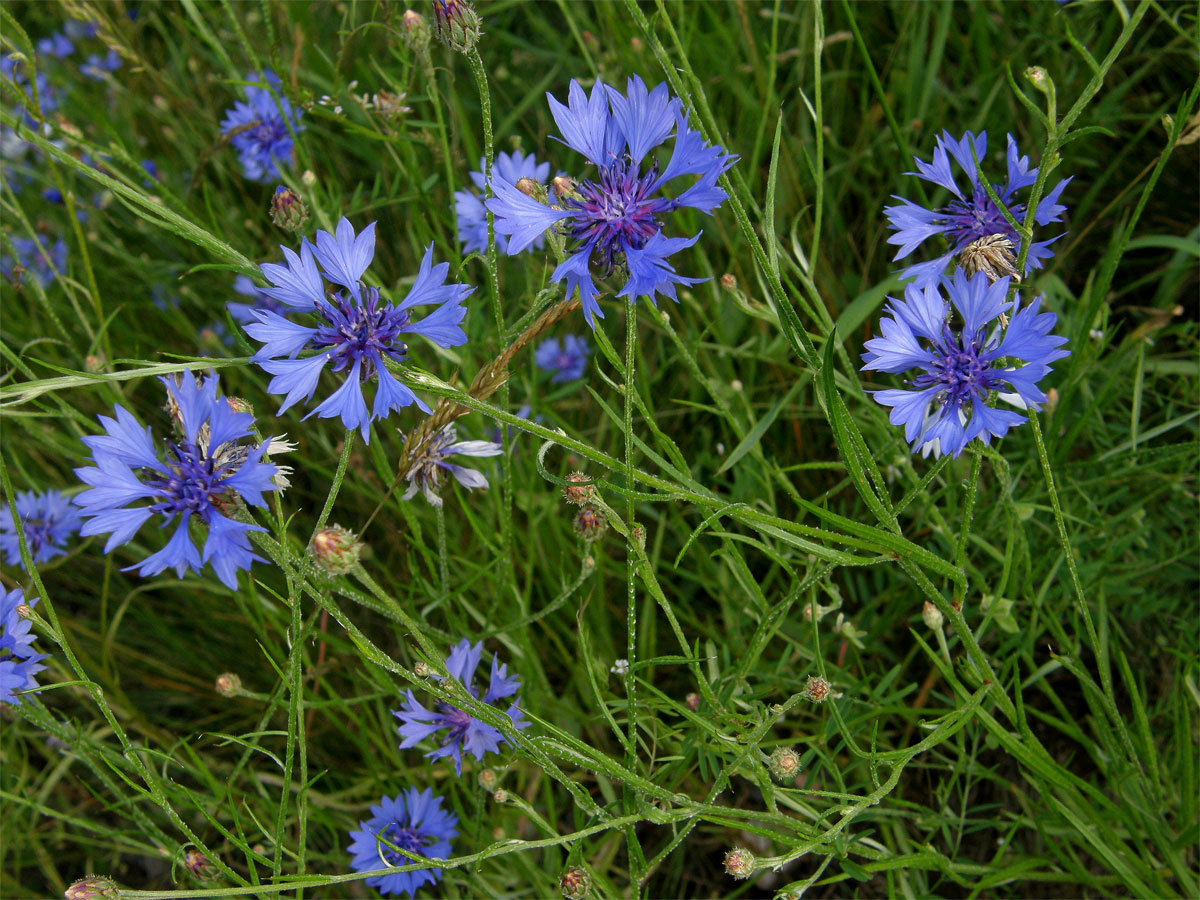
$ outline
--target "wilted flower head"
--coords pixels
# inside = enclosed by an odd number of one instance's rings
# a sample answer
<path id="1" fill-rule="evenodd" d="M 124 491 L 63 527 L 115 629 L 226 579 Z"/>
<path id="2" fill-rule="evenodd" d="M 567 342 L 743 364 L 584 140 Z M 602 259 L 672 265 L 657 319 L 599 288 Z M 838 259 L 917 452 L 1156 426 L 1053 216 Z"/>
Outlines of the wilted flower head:
<path id="1" fill-rule="evenodd" d="M 560 341 L 556 338 L 549 338 L 540 344 L 535 351 L 535 362 L 540 369 L 554 373 L 551 382 L 559 383 L 580 379 L 585 371 L 590 350 L 587 340 L 584 336 L 567 335 Z"/>
<path id="2" fill-rule="evenodd" d="M 398 850 L 423 858 L 444 859 L 451 854 L 451 839 L 457 836 L 458 816 L 442 808 L 442 799 L 434 795 L 431 789 L 420 791 L 413 787 L 393 798 L 383 796 L 378 805 L 371 806 L 371 819 L 359 822 L 359 828 L 350 832 L 351 867 L 360 872 L 411 865 L 415 861 Z M 438 882 L 442 876 L 442 868 L 429 868 L 366 878 L 366 884 L 376 889 L 384 896 L 406 894 L 412 898 L 421 886 Z"/>
<path id="3" fill-rule="evenodd" d="M 370 423 L 412 403 L 428 414 L 429 408 L 385 368 L 385 359 L 398 363 L 408 359 L 407 334 L 420 334 L 443 348 L 465 344 L 467 337 L 460 324 L 467 314 L 462 302 L 474 289 L 464 284 L 446 284 L 449 265 L 432 263 L 432 243 L 426 251 L 414 283 L 403 300 L 397 304 L 383 298 L 378 288 L 367 286 L 360 280 L 375 254 L 375 222 L 356 235 L 351 223 L 342 217 L 334 234 L 318 229 L 315 245 L 304 238 L 299 255 L 283 247 L 286 264 L 263 264 L 260 268 L 272 286 L 262 292 L 286 306 L 283 314 L 263 309 L 253 310 L 254 322 L 244 330 L 264 346 L 251 358 L 274 377 L 267 390 L 286 396 L 278 413 L 314 395 L 321 373 L 329 363 L 334 373 L 342 373 L 342 384 L 309 414 L 325 418 L 339 416 L 346 429 L 358 428 L 368 442 Z M 371 380 L 376 383 L 373 407 L 368 411 L 362 387 Z M 435 305 L 432 312 L 415 323 L 411 318 L 413 307 Z M 284 315 L 305 315 L 312 324 L 293 322 Z M 317 352 L 298 359 L 304 350 Z"/>
<path id="4" fill-rule="evenodd" d="M 918 177 L 949 190 L 955 196 L 945 206 L 931 210 L 898 196 L 901 205 L 887 207 L 884 211 L 895 234 L 888 238 L 888 243 L 901 246 L 895 260 L 904 259 L 928 238 L 940 233 L 948 243 L 950 250 L 934 260 L 909 266 L 900 273 L 903 278 L 914 277 L 917 288 L 935 285 L 953 257 L 981 239 L 1002 237 L 1011 242 L 1013 263 L 1021 249 L 1021 238 L 989 196 L 979 178 L 975 160 L 985 165 L 988 135 L 983 131 L 977 136 L 968 130 L 959 141 L 946 132 L 937 138 L 932 164 L 914 157 Z M 994 185 L 995 192 L 1016 221 L 1023 223 L 1026 207 L 1016 200 L 1017 191 L 1035 184 L 1038 174 L 1038 168 L 1030 169 L 1028 156 L 1020 157 L 1015 140 L 1009 134 L 1007 145 L 1007 181 L 1002 185 Z M 1061 220 L 1066 207 L 1057 202 L 1069 179 L 1060 182 L 1040 200 L 1034 219 L 1035 223 L 1042 226 Z M 1054 255 L 1049 247 L 1061 234 L 1052 239 L 1030 243 L 1023 275 L 1042 266 L 1044 260 Z M 967 176 L 970 189 L 965 195 L 954 178 L 950 163 L 951 156 Z"/>
<path id="5" fill-rule="evenodd" d="M 41 662 L 48 655 L 35 652 L 33 645 L 36 636 L 32 631 L 32 623 L 20 613 L 18 608 L 24 605 L 35 606 L 41 598 L 35 597 L 27 601 L 22 590 L 18 588 L 8 592 L 0 591 L 0 665 L 0 703 L 15 705 L 22 701 L 16 692 L 34 689 L 38 685 L 34 676 L 46 668 Z"/>
<path id="6" fill-rule="evenodd" d="M 273 72 L 267 71 L 259 75 L 251 73 L 246 76 L 246 82 L 268 83 L 274 88 L 278 101 L 267 88 L 251 84 L 244 86 L 245 101 L 239 101 L 229 110 L 221 124 L 221 134 L 229 135 L 232 145 L 238 150 L 244 176 L 252 180 L 261 181 L 277 180 L 280 175 L 277 164 L 281 162 L 290 162 L 293 146 L 293 134 L 304 129 L 299 123 L 301 111 L 294 111 L 289 100 L 280 93 L 280 80 Z"/>
<path id="7" fill-rule="evenodd" d="M 65 553 L 64 543 L 78 531 L 82 523 L 79 513 L 60 491 L 49 491 L 39 495 L 31 491 L 17 493 L 15 505 L 28 547 L 29 554 L 35 563 L 40 564 Z M 0 508 L 0 547 L 8 564 L 25 566 L 20 554 L 17 524 L 5 502 Z"/>
<path id="8" fill-rule="evenodd" d="M 904 426 L 907 441 L 925 453 L 959 455 L 968 442 L 977 437 L 985 444 L 1026 420 L 1024 415 L 987 405 L 993 393 L 1014 407 L 1039 409 L 1046 397 L 1037 383 L 1050 369 L 1050 363 L 1070 354 L 1059 348 L 1067 339 L 1050 334 L 1056 320 L 1054 313 L 1040 313 L 1041 296 L 1021 308 L 1019 295 L 1007 302 L 1008 277 L 992 283 L 982 271 L 969 279 L 959 270 L 943 284 L 950 303 L 943 298 L 942 287 L 907 285 L 904 300 L 893 300 L 880 324 L 881 336 L 865 342 L 864 369 L 900 374 L 916 367 L 923 371 L 907 382 L 913 390 L 895 389 L 874 392 L 875 401 L 892 408 L 890 422 Z M 953 328 L 951 322 L 955 313 L 962 319 Z M 1027 365 L 1014 366 L 1012 360 L 1023 360 Z"/>
<path id="9" fill-rule="evenodd" d="M 710 214 L 728 197 L 715 181 L 738 159 L 719 146 L 706 145 L 699 132 L 691 129 L 680 99 L 671 97 L 664 83 L 649 91 L 640 77 L 628 78 L 626 95 L 597 81 L 589 98 L 577 81 L 571 81 L 567 106 L 548 94 L 549 106 L 566 143 L 597 167 L 593 177 L 575 180 L 572 193 L 558 198 L 562 209 L 544 205 L 501 179 L 493 179 L 494 197 L 486 203 L 495 216 L 495 230 L 509 238 L 508 254 L 518 254 L 560 221 L 574 243 L 572 255 L 554 270 L 553 281 L 566 281 L 567 298 L 578 290 L 587 322 L 594 326 L 594 315 L 603 317 L 593 276 L 607 278 L 617 272 L 624 283 L 618 294 L 630 300 L 662 294 L 675 300 L 676 284 L 694 284 L 701 280 L 677 275 L 667 258 L 694 243 L 700 237 L 666 237 L 663 216 L 685 206 Z M 699 176 L 690 186 L 672 198 L 659 194 L 676 177 Z M 650 153 L 673 136 L 673 146 L 663 171 Z"/>
<path id="10" fill-rule="evenodd" d="M 479 170 L 468 173 L 479 191 L 459 190 L 454 193 L 459 238 L 465 252 L 485 252 L 488 244 L 486 212 L 481 195 L 486 186 L 486 159 L 480 158 Z M 518 149 L 512 153 L 500 152 L 494 156 L 492 171 L 493 179 L 515 186 L 520 179 L 529 178 L 540 185 L 545 185 L 549 176 L 550 166 L 549 162 L 539 162 L 533 154 L 524 154 Z M 495 235 L 497 247 L 501 252 L 507 252 L 508 239 L 497 230 Z M 544 236 L 539 234 L 530 246 L 540 249 L 544 243 Z"/>
<path id="11" fill-rule="evenodd" d="M 272 442 L 245 443 L 252 433 L 254 418 L 249 412 L 235 412 L 227 400 L 217 395 L 218 375 L 211 375 L 199 383 L 189 371 L 178 380 L 160 378 L 168 393 L 168 410 L 177 423 L 176 438 L 156 445 L 149 430 L 122 406 L 116 406 L 116 419 L 100 416 L 106 434 L 82 438 L 92 451 L 94 466 L 74 470 L 81 480 L 92 487 L 73 498 L 88 520 L 81 529 L 82 535 L 110 534 L 104 552 L 129 542 L 148 519 L 156 517 L 163 527 L 178 522 L 165 547 L 134 566 L 142 576 L 152 576 L 172 567 L 178 576 L 209 563 L 224 584 L 235 589 L 239 571 L 262 559 L 251 552 L 248 533 L 265 529 L 229 516 L 239 500 L 253 506 L 264 506 L 263 492 L 277 490 L 276 466 L 263 460 Z M 208 528 L 203 550 L 197 550 L 189 533 L 193 519 Z M 147 505 L 130 505 L 145 500 Z"/>
<path id="12" fill-rule="evenodd" d="M 447 425 L 420 449 L 420 454 L 412 463 L 406 476 L 409 485 L 402 499 L 412 499 L 419 489 L 433 506 L 441 507 L 443 502 L 438 492 L 443 472 L 449 472 L 460 485 L 469 490 L 481 488 L 486 489 L 489 485 L 487 478 L 479 471 L 463 467 L 446 461 L 451 456 L 489 457 L 499 455 L 502 451 L 502 445 L 496 442 L 481 440 L 458 441 L 454 425 Z"/>
<path id="13" fill-rule="evenodd" d="M 412 747 L 431 735 L 444 731 L 442 746 L 426 754 L 429 759 L 450 757 L 454 760 L 456 772 L 461 775 L 462 755 L 464 751 L 473 755 L 480 762 L 486 752 L 497 752 L 505 739 L 499 730 L 446 703 L 440 703 L 434 712 L 419 705 L 410 689 L 403 709 L 392 713 L 403 723 L 398 730 L 402 738 L 400 749 Z M 473 677 L 482 655 L 482 641 L 472 645 L 464 638 L 452 650 L 446 661 L 446 667 L 452 678 L 458 680 L 473 697 L 479 698 L 479 689 L 473 684 Z M 506 667 L 493 657 L 489 686 L 481 701 L 492 706 L 499 700 L 515 695 L 520 690 L 520 678 L 515 675 L 508 677 Z M 515 728 L 523 729 L 529 726 L 516 701 L 505 711 Z"/>

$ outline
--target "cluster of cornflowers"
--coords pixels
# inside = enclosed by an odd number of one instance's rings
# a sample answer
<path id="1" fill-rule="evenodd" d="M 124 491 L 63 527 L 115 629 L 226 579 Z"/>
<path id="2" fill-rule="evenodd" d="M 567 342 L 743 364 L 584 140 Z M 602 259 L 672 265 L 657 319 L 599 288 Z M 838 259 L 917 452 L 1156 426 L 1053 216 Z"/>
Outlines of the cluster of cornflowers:
<path id="1" fill-rule="evenodd" d="M 1037 384 L 1050 371 L 1051 363 L 1070 354 L 1061 348 L 1067 339 L 1051 334 L 1057 316 L 1041 310 L 1042 296 L 1024 305 L 1010 287 L 1053 255 L 1050 245 L 1061 236 L 1027 243 L 1010 221 L 1023 219 L 1027 209 L 1018 192 L 1037 183 L 1038 173 L 1020 153 L 1010 134 L 1006 148 L 1007 179 L 990 191 L 980 175 L 980 163 L 986 158 L 987 135 L 968 132 L 958 141 L 947 132 L 938 138 L 931 164 L 915 158 L 918 176 L 953 195 L 945 205 L 931 210 L 898 196 L 899 204 L 884 209 L 894 233 L 887 241 L 900 247 L 896 259 L 906 258 L 928 239 L 940 235 L 948 249 L 932 260 L 907 266 L 900 275 L 911 280 L 899 301 L 892 297 L 879 326 L 881 335 L 866 342 L 862 369 L 901 374 L 916 368 L 920 372 L 907 380 L 907 388 L 872 391 L 875 401 L 890 408 L 890 422 L 902 427 L 915 453 L 958 456 L 973 439 L 985 444 L 1026 421 L 1025 410 L 1038 410 L 1047 397 Z M 1066 209 L 1058 201 L 1069 179 L 1060 182 L 1040 200 L 1031 218 L 1039 227 L 1060 220 Z M 951 160 L 966 174 L 969 187 L 964 192 L 953 175 Z M 994 398 L 1019 409 L 1021 413 L 992 406 Z"/>

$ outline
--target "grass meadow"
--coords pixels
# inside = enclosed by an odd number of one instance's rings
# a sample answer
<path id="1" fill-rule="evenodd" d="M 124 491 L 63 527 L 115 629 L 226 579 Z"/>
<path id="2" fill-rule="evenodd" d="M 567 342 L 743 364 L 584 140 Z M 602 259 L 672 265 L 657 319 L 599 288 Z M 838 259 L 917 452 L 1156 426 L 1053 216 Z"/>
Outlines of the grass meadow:
<path id="1" fill-rule="evenodd" d="M 1196 4 L 1159 0 L 911 2 L 479 2 L 477 42 L 466 6 L 449 3 L 448 46 L 433 32 L 438 9 L 377 2 L 4 2 L 0 204 L 0 489 L 11 517 L 23 491 L 81 497 L 100 418 L 123 406 L 166 448 L 173 424 L 163 380 L 219 375 L 220 391 L 254 414 L 253 441 L 286 435 L 290 485 L 246 506 L 228 493 L 214 502 L 247 531 L 257 561 L 223 579 L 208 564 L 141 574 L 175 530 L 158 519 L 105 552 L 105 534 L 72 534 L 44 561 L 13 519 L 0 582 L 36 605 L 8 616 L 5 641 L 29 628 L 44 671 L 0 708 L 0 897 L 361 898 L 378 896 L 547 898 L 1194 897 L 1200 894 L 1200 654 L 1197 502 L 1200 35 Z M 1063 234 L 1015 290 L 1051 313 L 1068 352 L 1040 381 L 1047 400 L 999 440 L 969 442 L 959 455 L 916 452 L 872 392 L 905 387 L 901 375 L 862 369 L 864 346 L 905 286 L 899 270 L 947 251 L 940 234 L 900 262 L 884 210 L 901 197 L 931 209 L 955 200 L 948 190 L 912 174 L 942 136 L 988 131 L 979 171 L 1003 182 L 1008 134 L 1038 171 L 1035 195 L 1068 177 L 1058 223 L 1011 217 L 1025 244 Z M 667 89 L 698 136 L 739 158 L 719 177 L 720 207 L 663 212 L 669 235 L 700 238 L 672 255 L 678 299 L 619 296 L 630 258 L 602 280 L 594 331 L 555 273 L 573 237 L 552 230 L 541 249 L 499 253 L 499 215 L 482 221 L 482 250 L 460 241 L 455 192 L 475 191 L 480 161 L 523 150 L 583 190 L 588 161 L 562 143 L 547 92 L 565 103 L 571 81 L 623 87 L 631 75 Z M 234 289 L 345 216 L 359 232 L 377 222 L 367 283 L 395 302 L 412 289 L 427 248 L 469 294 L 461 342 L 407 341 L 411 358 L 386 367 L 432 411 L 408 405 L 360 430 L 311 411 L 348 377 L 327 369 L 312 400 L 287 408 L 230 302 L 256 303 Z M 248 91 L 289 110 L 269 177 L 248 172 L 242 144 L 262 118 L 221 126 Z M 418 704 L 500 739 L 478 757 L 429 734 L 402 749 L 396 716 L 411 693 Z M 371 806 L 405 794 L 435 797 L 457 824 L 447 853 L 402 816 L 374 828 Z M 422 443 L 452 421 L 460 441 L 496 441 L 495 455 L 455 458 L 477 476 L 421 467 Z M 562 379 L 540 362 L 545 340 L 587 339 L 583 371 Z M 472 694 L 445 660 L 462 640 L 483 650 Z M 494 704 L 486 691 L 495 660 L 520 689 Z M 365 826 L 370 866 L 347 850 Z M 0 666 L 22 662 L 0 641 Z M 674 136 L 653 157 L 667 166 Z"/>

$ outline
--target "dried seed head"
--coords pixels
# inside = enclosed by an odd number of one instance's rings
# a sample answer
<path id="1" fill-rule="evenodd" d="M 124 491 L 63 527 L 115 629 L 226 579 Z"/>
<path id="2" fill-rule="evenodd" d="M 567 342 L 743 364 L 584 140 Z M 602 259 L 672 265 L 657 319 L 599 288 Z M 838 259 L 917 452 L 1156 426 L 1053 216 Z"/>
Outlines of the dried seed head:
<path id="1" fill-rule="evenodd" d="M 569 866 L 564 870 L 559 883 L 562 894 L 565 900 L 583 900 L 590 888 L 590 877 L 584 868 L 577 866 Z"/>
<path id="2" fill-rule="evenodd" d="M 1020 283 L 1021 278 L 1015 266 L 1016 262 L 1015 246 L 1011 239 L 1002 234 L 995 234 L 977 239 L 964 248 L 960 256 L 960 264 L 964 273 L 969 277 L 978 272 L 983 272 L 992 283 L 1007 275 L 1016 283 Z"/>
<path id="3" fill-rule="evenodd" d="M 724 859 L 724 866 L 726 873 L 737 879 L 745 879 L 751 876 L 755 869 L 755 857 L 750 851 L 744 848 L 736 848 L 726 852 Z"/>
<path id="4" fill-rule="evenodd" d="M 315 563 L 323 570 L 331 575 L 343 575 L 357 567 L 362 552 L 363 546 L 354 533 L 337 525 L 321 529 L 313 538 L 309 551 Z"/>
<path id="5" fill-rule="evenodd" d="M 595 497 L 595 488 L 590 479 L 585 473 L 577 471 L 568 475 L 562 490 L 564 499 L 568 502 L 577 505 L 583 505 L 591 502 Z"/>
<path id="6" fill-rule="evenodd" d="M 800 756 L 794 749 L 787 747 L 778 747 L 770 756 L 768 766 L 773 777 L 782 782 L 791 781 L 800 772 L 801 766 Z"/>
<path id="7" fill-rule="evenodd" d="M 809 676 L 806 682 L 804 694 L 808 700 L 817 703 L 821 703 L 825 701 L 829 695 L 831 686 L 827 680 L 819 676 Z"/>
<path id="8" fill-rule="evenodd" d="M 923 606 L 922 617 L 927 627 L 934 630 L 942 628 L 944 620 L 943 614 L 931 601 L 925 601 Z"/>
<path id="9" fill-rule="evenodd" d="M 585 506 L 577 514 L 573 524 L 574 531 L 581 539 L 588 543 L 592 543 L 602 537 L 608 527 L 607 519 L 595 507 Z"/>
<path id="10" fill-rule="evenodd" d="M 235 697 L 241 694 L 243 689 L 241 680 L 239 676 L 232 672 L 226 672 L 217 676 L 214 686 L 215 691 L 222 697 L 230 698 Z"/>

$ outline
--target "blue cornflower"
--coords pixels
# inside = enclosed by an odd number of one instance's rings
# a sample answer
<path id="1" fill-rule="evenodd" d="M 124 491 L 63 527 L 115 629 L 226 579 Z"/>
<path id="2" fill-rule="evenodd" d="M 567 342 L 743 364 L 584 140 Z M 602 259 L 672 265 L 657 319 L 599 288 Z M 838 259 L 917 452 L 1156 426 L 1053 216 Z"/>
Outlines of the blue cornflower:
<path id="1" fill-rule="evenodd" d="M 372 818 L 359 822 L 359 829 L 350 832 L 351 844 L 347 851 L 352 855 L 351 866 L 359 872 L 376 870 L 390 866 L 400 867 L 413 864 L 414 860 L 394 848 L 399 848 L 417 856 L 433 859 L 447 859 L 451 851 L 451 840 L 457 836 L 458 817 L 442 807 L 442 799 L 427 788 L 422 792 L 412 787 L 393 798 L 383 796 L 378 804 L 370 807 Z M 442 868 L 429 868 L 366 878 L 366 884 L 377 889 L 382 895 L 407 894 L 412 898 L 421 886 L 441 881 Z"/>
<path id="2" fill-rule="evenodd" d="M 256 444 L 243 442 L 252 434 L 254 419 L 250 412 L 236 412 L 231 401 L 217 395 L 218 376 L 212 375 L 199 382 L 187 371 L 178 383 L 168 378 L 160 379 L 168 391 L 168 409 L 176 426 L 176 437 L 161 448 L 154 443 L 150 431 L 122 406 L 116 406 L 116 419 L 99 417 L 107 434 L 82 438 L 92 451 L 95 467 L 75 469 L 80 479 L 92 487 L 73 498 L 88 519 L 82 529 L 83 536 L 110 533 L 104 552 L 129 542 L 148 519 L 158 517 L 163 528 L 179 520 L 165 547 L 134 566 L 142 576 L 153 576 L 173 567 L 178 575 L 210 565 L 224 584 L 236 589 L 238 571 L 262 559 L 251 552 L 247 533 L 266 529 L 231 517 L 241 500 L 252 506 L 266 506 L 262 494 L 279 488 L 276 465 L 264 460 L 272 449 L 272 439 Z M 193 519 L 208 527 L 203 551 L 198 551 L 189 534 Z M 138 500 L 149 500 L 149 505 L 129 506 Z"/>
<path id="3" fill-rule="evenodd" d="M 1039 313 L 1042 296 L 1021 308 L 1019 295 L 1007 303 L 1008 277 L 991 282 L 983 271 L 970 278 L 958 271 L 942 282 L 950 303 L 943 298 L 941 286 L 906 286 L 904 300 L 893 300 L 880 324 L 881 336 L 865 342 L 864 369 L 900 374 L 916 367 L 923 371 L 907 382 L 913 390 L 892 389 L 872 392 L 876 401 L 891 408 L 891 424 L 904 426 L 906 439 L 924 453 L 959 455 L 967 443 L 978 436 L 984 444 L 1026 421 L 1024 415 L 986 405 L 992 391 L 1015 407 L 1038 410 L 1047 397 L 1036 384 L 1050 369 L 1050 363 L 1069 355 L 1069 351 L 1058 349 L 1067 339 L 1050 333 L 1057 319 L 1053 313 Z M 950 319 L 956 312 L 962 321 L 952 328 Z M 1024 366 L 1011 365 L 1012 360 L 1024 360 Z"/>
<path id="4" fill-rule="evenodd" d="M 64 58 L 71 55 L 74 51 L 74 45 L 71 39 L 65 34 L 61 32 L 56 32 L 47 37 L 40 39 L 37 43 L 37 52 L 41 54 L 57 58 Z"/>
<path id="5" fill-rule="evenodd" d="M 403 739 L 399 748 L 406 749 L 443 730 L 442 746 L 426 754 L 427 758 L 453 757 L 457 773 L 461 776 L 462 754 L 464 750 L 480 762 L 486 752 L 497 752 L 505 739 L 499 730 L 446 703 L 439 704 L 437 711 L 428 710 L 419 704 L 409 689 L 404 709 L 392 712 L 403 723 L 398 730 Z M 473 683 L 473 677 L 482 655 L 482 641 L 472 645 L 464 638 L 452 650 L 445 662 L 448 673 L 461 683 L 473 697 L 479 697 L 479 690 Z M 520 677 L 507 675 L 506 667 L 493 658 L 489 688 L 482 701 L 493 706 L 497 700 L 515 695 L 520 688 Z M 515 728 L 524 729 L 530 725 L 517 705 L 519 698 L 506 711 Z"/>
<path id="6" fill-rule="evenodd" d="M 31 558 L 39 565 L 66 552 L 64 545 L 80 528 L 82 520 L 68 498 L 59 491 L 53 490 L 39 495 L 32 491 L 20 492 L 16 495 L 15 505 Z M 6 503 L 0 509 L 0 547 L 8 564 L 24 566 L 19 547 L 18 527 Z"/>
<path id="7" fill-rule="evenodd" d="M 252 180 L 265 181 L 277 180 L 280 176 L 277 162 L 290 162 L 293 146 L 293 134 L 303 130 L 298 120 L 303 111 L 294 111 L 288 99 L 280 94 L 278 103 L 267 88 L 247 84 L 244 88 L 245 100 L 236 102 L 221 123 L 222 134 L 231 135 L 231 144 L 238 150 L 244 176 Z M 260 76 L 251 73 L 246 76 L 246 81 L 268 82 L 279 95 L 280 80 L 272 71 L 266 71 Z"/>
<path id="8" fill-rule="evenodd" d="M 458 441 L 454 425 L 447 425 L 420 449 L 420 454 L 412 463 L 406 476 L 409 485 L 402 499 L 411 499 L 419 489 L 433 506 L 441 507 L 443 502 L 438 492 L 442 471 L 448 472 L 465 488 L 469 490 L 489 487 L 488 478 L 478 471 L 447 462 L 447 458 L 455 455 L 479 457 L 489 457 L 499 455 L 502 451 L 502 445 L 497 442 L 478 440 Z"/>
<path id="9" fill-rule="evenodd" d="M 561 209 L 543 205 L 500 178 L 493 180 L 494 197 L 486 202 L 495 217 L 495 231 L 509 238 L 507 253 L 518 254 L 560 221 L 573 244 L 572 255 L 557 267 L 551 279 L 565 282 L 567 298 L 578 290 L 587 322 L 594 327 L 594 316 L 603 317 L 593 276 L 608 278 L 618 269 L 625 282 L 618 295 L 633 301 L 640 295 L 654 299 L 656 292 L 675 299 L 676 284 L 690 285 L 702 280 L 678 276 L 667 260 L 672 254 L 692 245 L 700 236 L 669 238 L 662 232 L 664 215 L 685 206 L 711 214 L 728 196 L 715 182 L 739 157 L 703 141 L 699 132 L 691 129 L 681 103 L 662 83 L 649 92 L 639 76 L 628 78 L 626 95 L 597 81 L 589 98 L 575 80 L 571 81 L 567 106 L 548 94 L 549 106 L 566 143 L 598 168 L 594 178 L 581 180 L 559 192 Z M 676 178 L 690 174 L 701 177 L 675 197 L 658 196 L 661 189 Z M 674 132 L 672 152 L 663 172 L 649 154 Z"/>
<path id="10" fill-rule="evenodd" d="M 64 29 L 67 36 L 72 39 L 77 40 L 83 38 L 92 38 L 97 36 L 98 30 L 97 24 L 93 21 L 75 20 L 71 20 L 65 23 Z"/>
<path id="11" fill-rule="evenodd" d="M 432 243 L 427 249 L 413 285 L 399 305 L 382 298 L 379 289 L 364 285 L 360 280 L 375 252 L 375 222 L 371 223 L 356 236 L 353 226 L 343 217 L 334 235 L 319 229 L 315 245 L 304 239 L 299 255 L 283 247 L 287 265 L 265 264 L 259 267 L 272 286 L 262 292 L 286 305 L 288 313 L 309 313 L 316 322 L 311 326 L 295 323 L 277 313 L 260 309 L 253 312 L 256 322 L 245 327 L 247 334 L 265 344 L 252 359 L 274 377 L 267 390 L 286 395 L 279 413 L 314 394 L 321 371 L 332 361 L 332 371 L 346 373 L 342 385 L 310 413 L 325 418 L 339 416 L 346 429 L 360 428 L 364 440 L 369 440 L 370 422 L 387 417 L 391 411 L 414 403 L 427 414 L 430 409 L 384 367 L 385 358 L 399 363 L 409 358 L 405 335 L 418 334 L 445 348 L 464 344 L 467 337 L 460 324 L 467 313 L 462 301 L 474 290 L 471 286 L 446 282 L 448 263 L 432 264 Z M 374 403 L 369 411 L 364 399 L 362 384 L 376 380 Z M 413 306 L 437 305 L 432 313 L 415 322 L 410 318 Z M 322 278 L 346 290 L 327 294 Z M 299 352 L 310 349 L 316 354 L 297 359 Z"/>
<path id="12" fill-rule="evenodd" d="M 18 265 L 25 277 L 32 277 L 44 288 L 49 286 L 61 272 L 65 271 L 67 263 L 67 247 L 61 237 L 52 244 L 45 240 L 38 242 L 31 238 L 11 237 L 10 239 L 16 258 L 6 256 L 0 259 L 0 273 L 12 281 L 16 280 Z"/>
<path id="13" fill-rule="evenodd" d="M 248 277 L 244 275 L 240 275 L 235 278 L 233 286 L 234 291 L 251 299 L 252 303 L 228 302 L 226 308 L 233 319 L 243 325 L 250 324 L 257 321 L 254 314 L 254 310 L 262 310 L 280 313 L 286 310 L 285 304 L 267 294 Z"/>
<path id="14" fill-rule="evenodd" d="M 119 70 L 122 65 L 122 61 L 116 50 L 110 48 L 105 55 L 93 54 L 88 55 L 84 63 L 80 65 L 80 73 L 92 80 L 104 80 L 105 74 Z"/>
<path id="15" fill-rule="evenodd" d="M 0 702 L 14 705 L 22 701 L 16 692 L 38 687 L 34 676 L 47 667 L 39 663 L 49 655 L 36 653 L 32 645 L 36 635 L 32 633 L 32 623 L 18 613 L 18 607 L 27 603 L 32 608 L 40 600 L 36 596 L 27 602 L 22 590 L 18 588 L 6 593 L 0 591 L 0 672 Z"/>
<path id="16" fill-rule="evenodd" d="M 945 131 L 937 138 L 932 163 L 928 164 L 914 157 L 919 177 L 950 191 L 955 196 L 945 206 L 930 210 L 899 196 L 900 205 L 885 208 L 890 227 L 897 232 L 887 239 L 889 244 L 901 245 L 895 260 L 904 259 L 929 237 L 942 234 L 951 250 L 936 259 L 910 266 L 899 273 L 905 278 L 916 276 L 917 287 L 935 285 L 953 257 L 978 240 L 1000 234 L 1012 243 L 1012 264 L 1020 254 L 1021 239 L 980 183 L 974 159 L 985 162 L 988 136 L 984 131 L 977 136 L 968 130 L 959 141 Z M 1038 168 L 1029 169 L 1029 156 L 1019 157 L 1015 140 L 1009 134 L 1007 142 L 1007 181 L 1003 186 L 993 185 L 996 194 L 1017 221 L 1024 222 L 1026 206 L 1015 199 L 1017 192 L 1034 184 L 1038 175 Z M 1071 178 L 1060 182 L 1040 200 L 1034 219 L 1041 226 L 1061 220 L 1066 208 L 1057 201 Z M 1042 267 L 1044 260 L 1055 255 L 1048 247 L 1062 235 L 1030 244 L 1023 275 Z M 949 163 L 952 156 L 970 181 L 970 194 L 964 195 L 955 180 Z"/>
<path id="17" fill-rule="evenodd" d="M 538 367 L 545 371 L 554 372 L 551 382 L 559 383 L 580 379 L 585 371 L 590 350 L 587 340 L 584 336 L 566 335 L 561 342 L 556 338 L 550 338 L 541 343 L 535 351 L 535 361 Z"/>
<path id="18" fill-rule="evenodd" d="M 481 194 L 470 190 L 459 190 L 454 193 L 459 238 L 466 252 L 486 252 L 488 242 L 486 213 Z M 539 163 L 533 154 L 524 155 L 519 149 L 510 154 L 501 151 L 494 157 L 492 173 L 494 179 L 502 180 L 513 186 L 522 178 L 528 178 L 540 185 L 545 185 L 549 176 L 550 166 L 548 162 Z M 469 172 L 470 177 L 481 193 L 486 188 L 486 159 L 480 159 L 480 171 Z M 507 252 L 508 240 L 497 232 L 496 237 L 497 248 L 502 252 Z M 539 250 L 544 244 L 544 236 L 539 234 L 531 244 Z"/>

